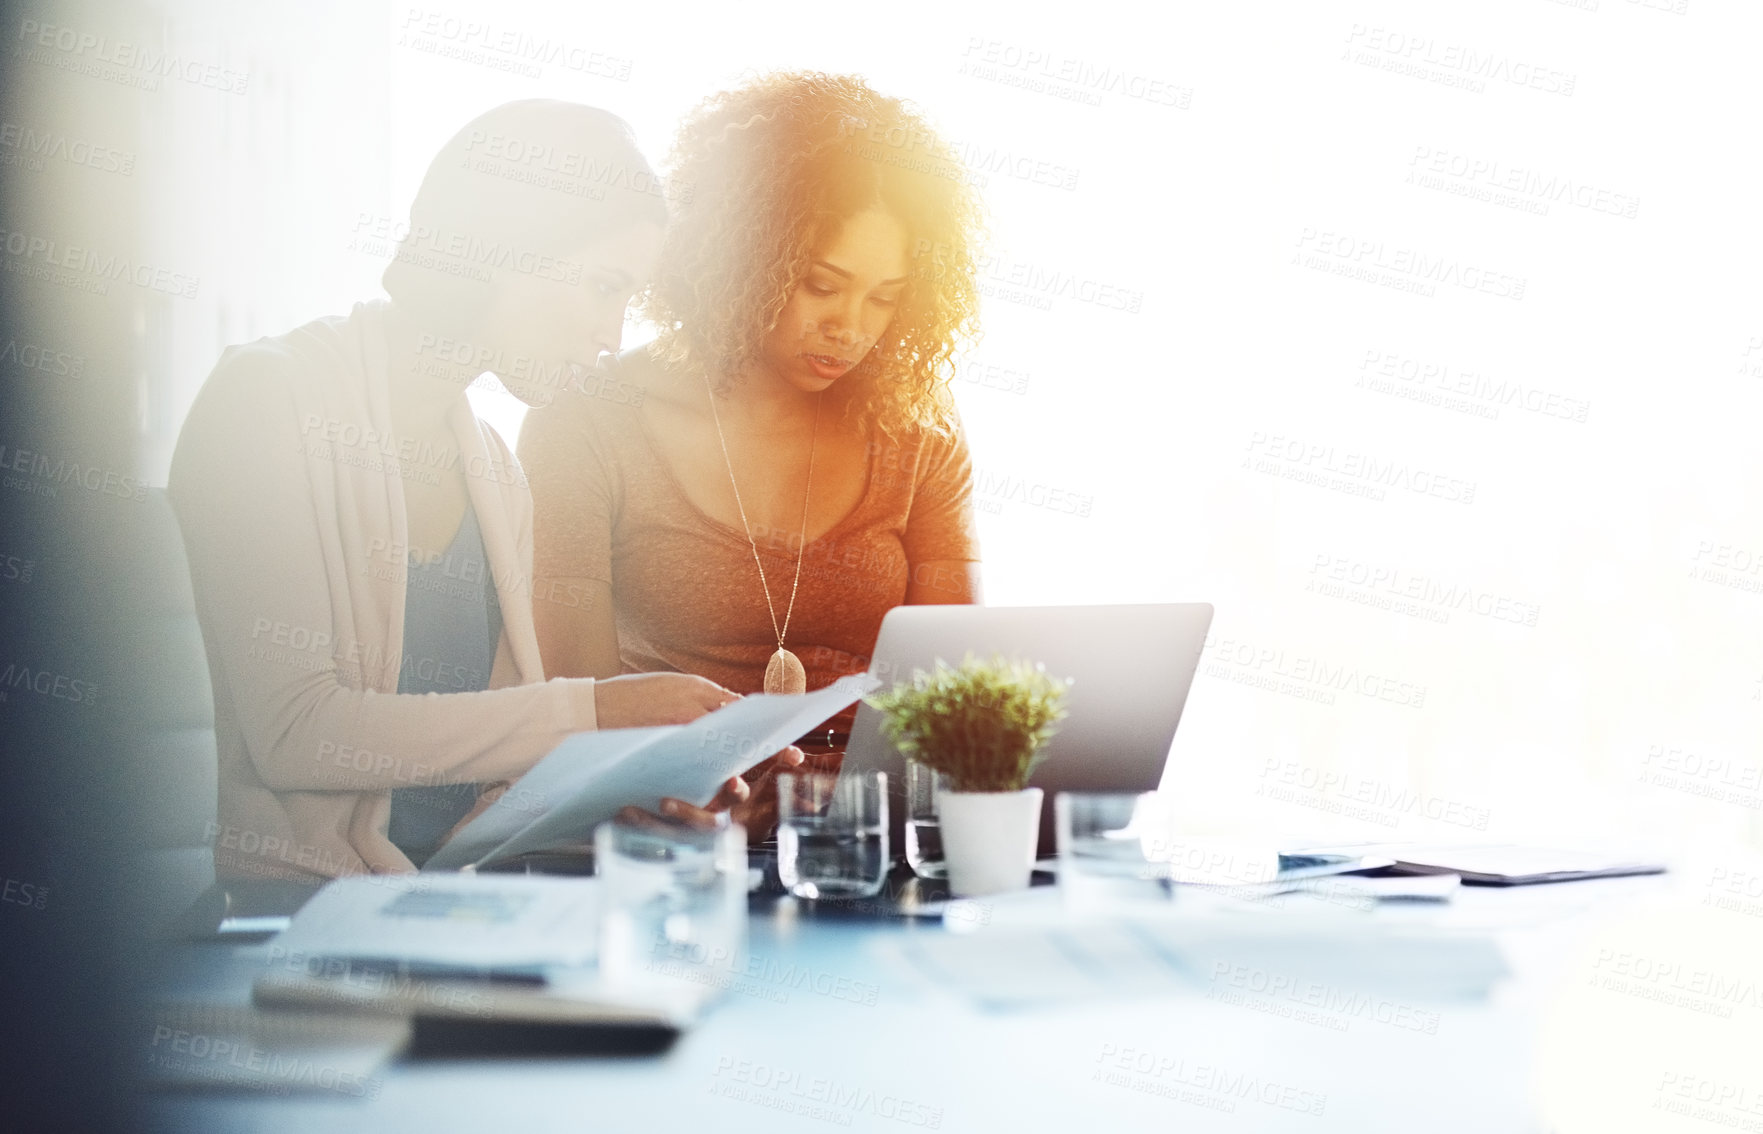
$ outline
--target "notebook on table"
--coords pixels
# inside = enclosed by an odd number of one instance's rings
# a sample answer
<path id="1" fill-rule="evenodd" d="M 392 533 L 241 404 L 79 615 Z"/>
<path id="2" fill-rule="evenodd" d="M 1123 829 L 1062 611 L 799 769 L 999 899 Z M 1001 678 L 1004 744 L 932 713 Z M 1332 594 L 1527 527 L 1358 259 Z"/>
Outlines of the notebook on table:
<path id="1" fill-rule="evenodd" d="M 1507 844 L 1374 843 L 1342 847 L 1319 848 L 1322 853 L 1372 853 L 1395 861 L 1390 870 L 1414 874 L 1457 874 L 1465 883 L 1500 886 L 1523 885 L 1611 877 L 1664 873 L 1667 867 L 1659 862 L 1590 851 Z"/>
<path id="2" fill-rule="evenodd" d="M 597 965 L 599 893 L 596 880 L 465 874 L 357 875 L 331 882 L 309 901 L 266 949 L 266 965 L 253 981 L 252 1000 L 258 1008 L 409 1019 L 413 1051 L 431 1053 L 659 1050 L 693 1023 L 721 990 L 715 979 L 607 980 Z"/>

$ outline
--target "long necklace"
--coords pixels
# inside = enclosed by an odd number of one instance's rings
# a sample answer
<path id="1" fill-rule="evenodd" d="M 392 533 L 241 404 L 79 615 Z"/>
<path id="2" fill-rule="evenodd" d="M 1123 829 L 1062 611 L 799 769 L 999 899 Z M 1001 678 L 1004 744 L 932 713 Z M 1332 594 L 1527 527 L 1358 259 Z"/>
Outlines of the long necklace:
<path id="1" fill-rule="evenodd" d="M 705 381 L 712 415 L 739 513 L 757 567 L 778 647 L 767 663 L 763 687 L 766 694 L 797 694 L 806 692 L 806 677 L 804 667 L 797 656 L 784 647 L 799 583 L 805 548 L 806 525 L 817 441 L 821 401 L 817 399 L 802 513 L 794 580 L 784 619 L 780 628 L 761 559 L 740 496 L 728 448 L 716 408 L 715 394 L 706 375 Z"/>

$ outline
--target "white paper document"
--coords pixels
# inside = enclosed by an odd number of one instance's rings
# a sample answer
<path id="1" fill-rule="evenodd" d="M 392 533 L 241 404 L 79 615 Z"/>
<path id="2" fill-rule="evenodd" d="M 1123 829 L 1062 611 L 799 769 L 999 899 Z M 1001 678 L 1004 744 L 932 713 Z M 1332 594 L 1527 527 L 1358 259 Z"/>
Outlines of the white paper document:
<path id="1" fill-rule="evenodd" d="M 1334 919 L 1299 918 L 1259 919 L 1197 918 L 1190 920 L 1087 921 L 960 934 L 912 934 L 876 944 L 882 956 L 894 955 L 934 985 L 986 1009 L 1015 1009 L 1059 1003 L 1188 995 L 1222 998 L 1274 990 L 1286 994 L 1400 998 L 1421 1001 L 1472 1001 L 1482 998 L 1509 970 L 1492 938 Z"/>
<path id="2" fill-rule="evenodd" d="M 655 810 L 664 796 L 701 803 L 711 799 L 725 780 L 763 761 L 805 733 L 811 727 L 845 709 L 881 683 L 861 673 L 846 677 L 823 689 L 800 695 L 751 695 L 683 726 L 576 733 L 569 737 L 427 861 L 424 871 L 451 871 L 590 839 L 594 829 L 629 804 Z"/>
<path id="3" fill-rule="evenodd" d="M 1397 869 L 1422 874 L 1452 873 L 1469 882 L 1496 885 L 1518 885 L 1634 875 L 1663 873 L 1667 869 L 1663 862 L 1596 851 L 1507 844 L 1469 844 L 1385 843 L 1330 849 L 1338 852 L 1382 855 L 1395 863 Z"/>
<path id="4" fill-rule="evenodd" d="M 307 902 L 284 932 L 273 939 L 268 948 L 279 969 L 300 973 L 324 969 L 317 961 L 386 962 L 421 972 L 449 969 L 512 972 L 591 963 L 597 940 L 597 880 L 515 875 L 403 875 L 353 876 L 332 881 Z"/>
<path id="5" fill-rule="evenodd" d="M 333 881 L 314 896 L 268 946 L 268 964 L 252 983 L 253 1002 L 262 1008 L 460 1019 L 477 1023 L 505 1021 L 533 1024 L 687 1027 L 722 990 L 710 980 L 608 980 L 598 965 L 600 880 L 499 874 L 408 874 L 352 877 Z"/>

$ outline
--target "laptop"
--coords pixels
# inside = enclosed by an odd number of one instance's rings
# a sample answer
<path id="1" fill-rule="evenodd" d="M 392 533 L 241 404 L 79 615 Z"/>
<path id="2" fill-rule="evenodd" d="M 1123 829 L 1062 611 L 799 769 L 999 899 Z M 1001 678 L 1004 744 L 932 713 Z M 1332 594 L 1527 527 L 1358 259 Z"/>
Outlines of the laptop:
<path id="1" fill-rule="evenodd" d="M 1051 675 L 1074 679 L 1066 704 L 1068 713 L 1029 782 L 1044 791 L 1038 856 L 1055 854 L 1053 797 L 1060 791 L 1137 792 L 1157 790 L 1214 612 L 1210 603 L 1179 604 L 1024 607 L 927 605 L 895 607 L 883 620 L 869 671 L 887 687 L 910 680 L 916 670 L 931 670 L 938 658 L 958 666 L 969 653 L 980 659 L 997 654 L 1041 663 Z M 843 763 L 846 770 L 878 770 L 888 773 L 890 850 L 896 859 L 903 857 L 906 810 L 903 757 L 881 732 L 879 712 L 860 702 Z"/>

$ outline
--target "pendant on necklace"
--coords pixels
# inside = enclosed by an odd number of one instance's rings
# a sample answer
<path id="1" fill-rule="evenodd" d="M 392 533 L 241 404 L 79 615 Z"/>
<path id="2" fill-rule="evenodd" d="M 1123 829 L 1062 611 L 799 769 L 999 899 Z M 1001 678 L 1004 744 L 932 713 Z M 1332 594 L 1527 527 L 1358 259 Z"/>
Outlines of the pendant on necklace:
<path id="1" fill-rule="evenodd" d="M 769 659 L 765 674 L 763 688 L 766 694 L 800 694 L 806 692 L 806 677 L 804 668 L 796 655 L 781 647 Z"/>

